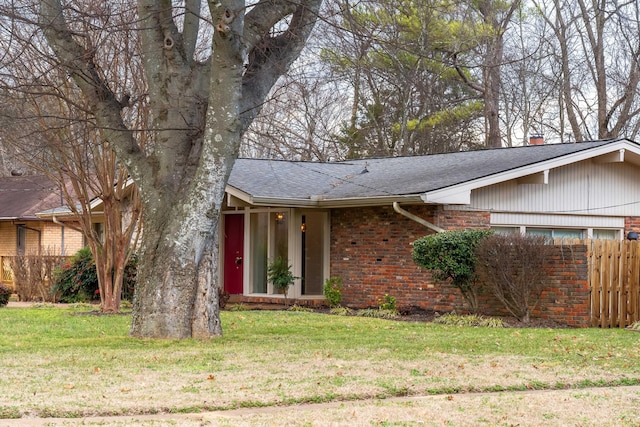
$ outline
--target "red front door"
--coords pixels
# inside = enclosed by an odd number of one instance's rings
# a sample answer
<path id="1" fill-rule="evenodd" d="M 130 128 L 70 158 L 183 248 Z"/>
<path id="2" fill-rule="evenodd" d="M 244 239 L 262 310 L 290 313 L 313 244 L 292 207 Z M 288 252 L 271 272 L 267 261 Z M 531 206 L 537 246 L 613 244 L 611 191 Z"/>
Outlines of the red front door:
<path id="1" fill-rule="evenodd" d="M 224 289 L 227 294 L 243 294 L 243 253 L 244 231 L 244 215 L 240 214 L 225 215 L 224 256 Z"/>

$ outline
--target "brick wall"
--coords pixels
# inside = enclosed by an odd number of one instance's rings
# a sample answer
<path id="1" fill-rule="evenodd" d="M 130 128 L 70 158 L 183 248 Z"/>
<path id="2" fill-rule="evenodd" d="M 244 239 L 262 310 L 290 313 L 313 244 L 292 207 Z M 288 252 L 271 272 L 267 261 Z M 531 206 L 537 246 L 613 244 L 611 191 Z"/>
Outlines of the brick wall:
<path id="1" fill-rule="evenodd" d="M 331 212 L 331 275 L 343 279 L 343 304 L 354 308 L 377 307 L 379 300 L 387 293 L 395 297 L 400 308 L 415 308 L 445 312 L 464 309 L 459 291 L 446 283 L 435 283 L 429 272 L 414 264 L 411 257 L 411 243 L 417 239 L 434 232 L 425 227 L 393 211 L 392 207 L 371 207 L 354 209 L 336 209 Z M 543 291 L 541 305 L 532 315 L 572 326 L 588 326 L 590 317 L 586 246 L 559 247 L 547 267 L 550 274 L 550 286 Z M 445 229 L 489 228 L 489 214 L 485 212 L 457 211 L 445 211 L 441 207 L 421 206 L 405 207 L 410 212 Z M 507 314 L 490 295 L 484 294 L 481 298 L 481 311 L 488 314 Z"/>
<path id="2" fill-rule="evenodd" d="M 549 277 L 550 285 L 543 291 L 540 304 L 533 316 L 550 319 L 562 324 L 578 327 L 587 327 L 590 323 L 590 292 L 588 276 L 587 245 L 566 245 L 564 246 L 556 246 L 556 250 L 546 267 Z"/>
<path id="3" fill-rule="evenodd" d="M 414 264 L 411 257 L 412 242 L 419 238 L 435 232 L 397 213 L 390 206 L 352 209 L 336 209 L 331 212 L 331 275 L 342 278 L 343 282 L 343 304 L 359 308 L 378 306 L 378 301 L 387 293 L 396 297 L 398 306 L 407 308 L 414 307 L 428 310 L 449 311 L 460 307 L 462 302 L 458 290 L 445 283 L 435 284 L 429 272 Z M 459 216 L 456 211 L 444 211 L 441 207 L 421 206 L 404 207 L 410 212 L 443 228 L 489 228 L 489 214 L 484 212 L 462 212 Z"/>
<path id="4" fill-rule="evenodd" d="M 626 234 L 631 231 L 636 231 L 634 232 L 640 233 L 640 217 L 625 217 L 625 237 L 626 239 Z"/>
<path id="5" fill-rule="evenodd" d="M 555 247 L 553 254 L 544 267 L 548 275 L 547 280 L 547 285 L 542 291 L 539 305 L 532 312 L 532 317 L 552 320 L 560 324 L 576 327 L 587 327 L 590 323 L 590 292 L 588 276 L 588 268 L 587 249 L 586 245 L 560 245 Z M 479 297 L 479 304 L 480 312 L 487 315 L 510 316 L 510 314 L 498 300 L 490 294 L 489 290 L 485 288 Z"/>

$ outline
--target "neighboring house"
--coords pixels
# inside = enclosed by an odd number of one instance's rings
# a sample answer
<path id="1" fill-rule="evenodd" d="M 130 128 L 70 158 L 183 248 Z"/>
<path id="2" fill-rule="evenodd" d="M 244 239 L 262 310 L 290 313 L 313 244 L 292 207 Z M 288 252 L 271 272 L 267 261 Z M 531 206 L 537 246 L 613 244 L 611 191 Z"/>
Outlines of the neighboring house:
<path id="1" fill-rule="evenodd" d="M 83 235 L 77 231 L 61 224 L 55 222 L 51 219 L 44 219 L 37 217 L 36 213 L 56 207 L 61 205 L 60 189 L 45 176 L 12 176 L 8 177 L 0 177 L 0 265 L 2 269 L 2 281 L 6 283 L 12 283 L 12 278 L 8 262 L 8 257 L 25 254 L 59 255 L 72 254 L 83 246 Z"/>
<path id="2" fill-rule="evenodd" d="M 627 138 L 579 143 L 538 145 L 412 157 L 381 158 L 325 163 L 240 159 L 236 161 L 227 188 L 221 237 L 222 267 L 221 277 L 226 292 L 241 300 L 274 301 L 282 297 L 265 279 L 268 262 L 278 256 L 287 256 L 297 279 L 287 296 L 305 303 L 322 302 L 323 282 L 330 277 L 339 277 L 344 281 L 343 302 L 354 307 L 378 306 L 377 300 L 387 292 L 396 297 L 399 305 L 438 310 L 451 310 L 460 304 L 459 296 L 433 284 L 429 274 L 411 261 L 411 244 L 418 238 L 442 230 L 473 228 L 492 229 L 498 232 L 517 231 L 559 238 L 623 239 L 628 231 L 640 231 L 640 145 Z"/>

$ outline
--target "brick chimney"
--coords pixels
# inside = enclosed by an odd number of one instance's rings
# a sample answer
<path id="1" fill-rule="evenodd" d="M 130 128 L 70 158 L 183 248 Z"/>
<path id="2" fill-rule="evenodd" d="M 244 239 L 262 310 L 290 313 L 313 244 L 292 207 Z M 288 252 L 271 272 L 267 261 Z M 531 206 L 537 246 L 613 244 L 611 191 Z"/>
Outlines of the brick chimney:
<path id="1" fill-rule="evenodd" d="M 542 134 L 539 134 L 535 135 L 531 135 L 529 138 L 529 145 L 543 145 L 544 143 L 544 137 Z"/>

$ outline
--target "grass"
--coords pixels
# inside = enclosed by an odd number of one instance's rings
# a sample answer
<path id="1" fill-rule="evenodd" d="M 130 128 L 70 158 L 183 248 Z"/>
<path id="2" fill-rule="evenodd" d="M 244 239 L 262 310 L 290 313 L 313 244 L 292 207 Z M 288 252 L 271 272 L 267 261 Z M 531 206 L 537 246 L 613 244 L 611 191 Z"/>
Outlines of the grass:
<path id="1" fill-rule="evenodd" d="M 395 396 L 454 394 L 470 391 L 498 392 L 511 390 L 576 389 L 595 386 L 640 384 L 640 348 L 637 334 L 615 329 L 523 329 L 468 327 L 405 322 L 357 316 L 334 316 L 298 311 L 222 311 L 224 337 L 213 340 L 141 340 L 128 337 L 130 316 L 98 316 L 87 314 L 85 307 L 63 308 L 0 308 L 0 418 L 18 418 L 26 416 L 82 417 L 90 415 L 174 413 L 189 413 L 207 410 L 270 406 L 310 402 L 347 401 Z"/>

